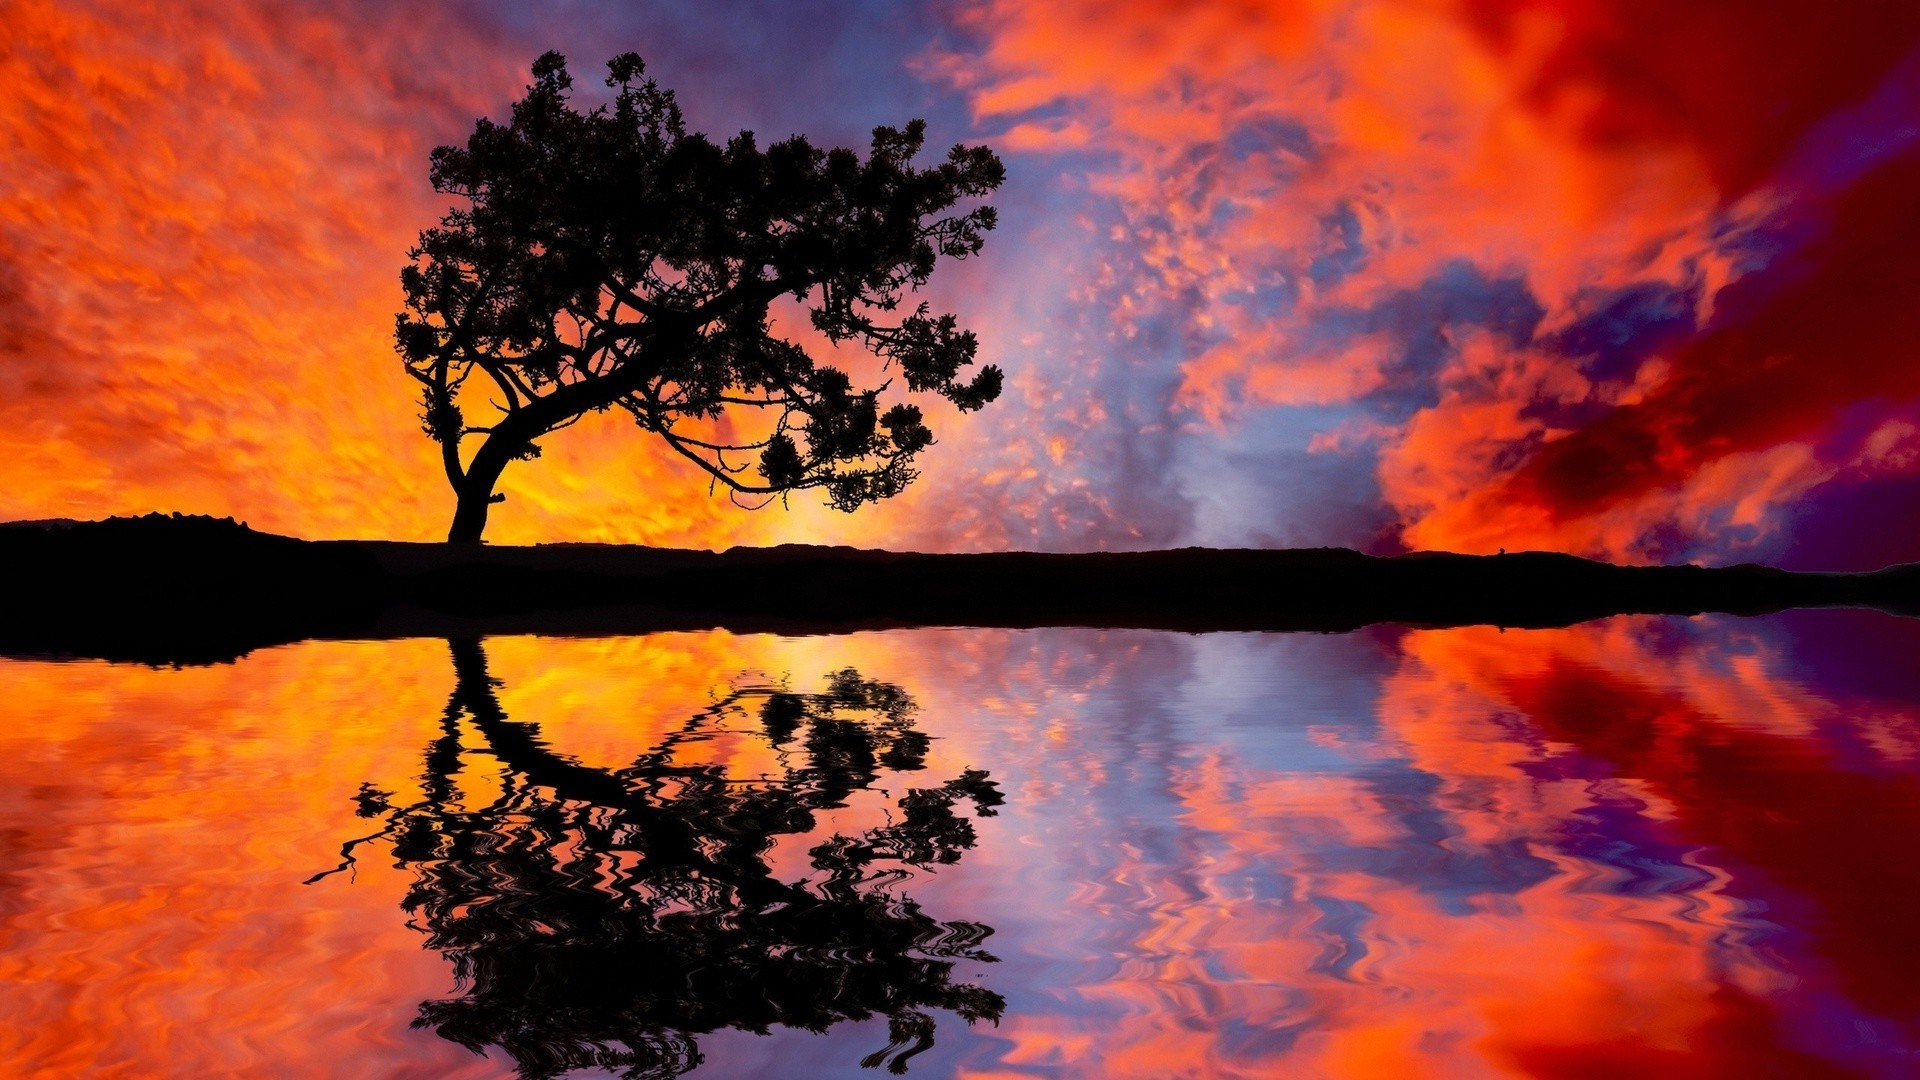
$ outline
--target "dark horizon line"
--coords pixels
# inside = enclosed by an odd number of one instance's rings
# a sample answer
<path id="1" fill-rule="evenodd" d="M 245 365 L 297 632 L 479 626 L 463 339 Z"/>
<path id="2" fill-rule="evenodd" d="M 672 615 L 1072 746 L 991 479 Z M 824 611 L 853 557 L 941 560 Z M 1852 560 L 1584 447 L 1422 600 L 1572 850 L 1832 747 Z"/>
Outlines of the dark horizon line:
<path id="1" fill-rule="evenodd" d="M 801 544 L 715 551 L 594 543 L 505 546 L 366 540 L 310 541 L 255 531 L 226 518 L 153 515 L 56 525 L 0 525 L 0 557 L 17 570 L 18 587 L 0 624 L 0 655 L 99 658 L 169 664 L 231 661 L 256 648 L 305 640 L 505 635 L 598 636 L 698 629 L 806 634 L 927 626 L 1136 628 L 1184 631 L 1350 631 L 1367 625 L 1557 627 L 1618 614 L 1763 614 L 1795 607 L 1863 606 L 1899 615 L 1920 615 L 1920 563 L 1867 572 L 1796 572 L 1761 566 L 1620 566 L 1552 551 L 1468 556 L 1434 551 L 1379 557 L 1348 549 L 1178 549 L 1132 552 L 930 554 Z"/>
<path id="2" fill-rule="evenodd" d="M 787 541 L 761 545 L 731 544 L 725 547 L 679 547 L 627 541 L 557 539 L 505 544 L 486 539 L 473 546 L 443 540 L 301 536 L 256 529 L 243 519 L 177 512 L 150 511 L 143 514 L 118 514 L 98 519 L 51 517 L 0 521 L 0 537 L 12 530 L 66 531 L 70 529 L 158 522 L 191 522 L 204 526 L 229 527 L 252 534 L 312 544 L 375 545 L 420 549 L 501 552 L 528 552 L 558 549 L 594 549 L 701 556 L 756 552 L 834 552 L 934 558 L 1021 555 L 1056 557 L 1163 554 L 1193 552 L 1344 552 L 1375 560 L 1434 557 L 1495 558 L 1526 555 L 1563 557 L 1606 566 L 1633 569 L 1692 567 L 1711 570 L 1757 568 L 1797 575 L 1867 575 L 1920 565 L 1920 559 L 1892 563 L 1866 570 L 1788 569 L 1769 562 L 1742 561 L 1737 563 L 1707 564 L 1694 560 L 1679 562 L 1617 563 L 1556 548 L 1500 549 L 1493 555 L 1444 549 L 1410 549 L 1384 554 L 1352 547 L 1330 545 L 1293 547 L 1213 546 L 1198 544 L 1149 548 L 1102 548 L 1086 550 L 1007 548 L 983 551 L 930 551 L 914 548 L 862 547 L 854 544 Z"/>

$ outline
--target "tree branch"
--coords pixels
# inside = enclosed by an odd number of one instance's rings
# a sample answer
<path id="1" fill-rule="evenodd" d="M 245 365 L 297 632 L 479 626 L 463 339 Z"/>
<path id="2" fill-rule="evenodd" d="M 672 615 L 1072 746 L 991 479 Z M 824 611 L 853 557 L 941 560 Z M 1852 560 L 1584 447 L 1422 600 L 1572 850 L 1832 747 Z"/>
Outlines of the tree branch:
<path id="1" fill-rule="evenodd" d="M 790 489 L 764 485 L 750 485 L 739 482 L 732 473 L 726 472 L 699 454 L 688 448 L 680 437 L 665 429 L 659 429 L 659 433 L 675 451 L 692 461 L 716 480 L 736 492 L 744 494 L 771 494 Z M 821 481 L 814 480 L 793 486 L 793 489 L 817 486 Z"/>

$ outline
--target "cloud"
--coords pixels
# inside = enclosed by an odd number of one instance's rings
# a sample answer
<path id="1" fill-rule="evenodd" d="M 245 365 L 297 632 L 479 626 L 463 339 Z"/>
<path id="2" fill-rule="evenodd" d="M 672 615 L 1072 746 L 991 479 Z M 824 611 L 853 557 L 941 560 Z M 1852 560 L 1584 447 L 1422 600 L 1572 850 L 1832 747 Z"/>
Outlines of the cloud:
<path id="1" fill-rule="evenodd" d="M 1527 108 L 1564 126 L 1586 144 L 1598 148 L 1673 145 L 1689 147 L 1725 201 L 1766 184 L 1805 133 L 1835 111 L 1865 98 L 1910 51 L 1920 32 L 1920 10 L 1899 0 L 1869 0 L 1826 12 L 1778 1 L 1704 0 L 1678 7 L 1639 0 L 1465 0 L 1459 14 L 1511 71 L 1518 98 Z"/>
<path id="2" fill-rule="evenodd" d="M 257 526 L 306 536 L 441 536 L 452 504 L 390 341 L 403 253 L 444 208 L 425 182 L 428 150 L 465 137 L 477 115 L 500 115 L 526 81 L 526 64 L 558 36 L 587 51 L 575 66 L 586 88 L 602 55 L 647 35 L 603 16 L 558 26 L 518 26 L 488 5 L 404 11 L 391 5 L 258 2 L 103 3 L 8 0 L 0 8 L 0 138 L 12 149 L 0 185 L 0 385 L 0 452 L 10 462 L 0 517 L 93 516 L 160 509 L 235 515 Z M 493 540 L 614 539 L 711 546 L 769 537 L 786 519 L 737 513 L 661 449 L 617 423 L 589 422 L 552 441 L 542 461 L 508 471 Z M 666 66 L 687 66 L 686 39 L 721 25 L 668 26 L 656 20 L 646 32 L 684 45 Z M 700 78 L 689 94 L 696 111 L 724 115 L 733 101 Z M 792 85 L 736 125 L 794 117 Z M 864 137 L 863 119 L 840 109 L 830 119 Z M 796 51 L 764 74 L 812 62 Z M 889 99 L 884 112 L 896 123 L 911 115 Z M 816 24 L 805 40 L 822 43 L 833 35 Z"/>
<path id="3" fill-rule="evenodd" d="M 5 398 L 0 453 L 38 465 L 9 482 L 0 516 L 84 515 L 158 508 L 230 513 L 291 531 L 415 533 L 421 480 L 405 411 L 377 407 L 404 394 L 385 340 L 398 251 L 432 204 L 418 177 L 434 128 L 444 130 L 478 103 L 475 67 L 448 68 L 434 50 L 459 39 L 456 29 L 425 20 L 303 10 L 293 6 L 14 4 L 7 5 L 0 128 L 15 150 L 0 185 L 0 252 L 28 326 L 7 351 L 8 382 L 39 391 Z"/>
<path id="4" fill-rule="evenodd" d="M 1733 528 L 1764 531 L 1779 520 L 1773 509 L 1789 505 L 1846 465 L 1871 471 L 1905 461 L 1874 453 L 1872 433 L 1836 430 L 1835 418 L 1850 405 L 1867 402 L 1877 431 L 1920 404 L 1920 369 L 1913 362 L 1920 310 L 1904 268 L 1920 235 L 1920 213 L 1910 195 L 1920 177 L 1920 157 L 1901 157 L 1882 166 L 1837 196 L 1833 207 L 1801 208 L 1824 218 L 1816 241 L 1722 291 L 1715 321 L 1666 350 L 1662 378 L 1643 395 L 1551 440 L 1508 475 L 1490 476 L 1487 497 L 1538 512 L 1549 525 L 1543 538 L 1624 513 L 1642 533 L 1663 523 L 1707 522 L 1717 513 Z M 1621 534 L 1602 549 L 1631 553 L 1642 540 Z M 1633 513 L 1633 506 L 1655 507 L 1671 494 L 1683 495 L 1665 512 Z M 1694 524 L 1688 533 L 1711 538 L 1713 530 Z M 1764 458 L 1775 464 L 1755 471 L 1752 464 Z"/>
<path id="5" fill-rule="evenodd" d="M 1386 0 L 1257 6 L 1156 3 L 1026 5 L 988 0 L 966 10 L 978 55 L 943 66 L 985 125 L 1000 125 L 1017 147 L 1084 168 L 1088 194 L 1110 205 L 1118 223 L 1092 247 L 1113 279 L 1108 316 L 1123 327 L 1157 321 L 1190 339 L 1170 417 L 1189 445 L 1254 428 L 1293 428 L 1289 413 L 1314 408 L 1334 422 L 1308 445 L 1320 453 L 1372 456 L 1403 541 L 1417 547 L 1544 546 L 1625 559 L 1722 558 L 1780 551 L 1799 499 L 1844 477 L 1861 448 L 1826 423 L 1836 408 L 1878 400 L 1880 420 L 1912 410 L 1920 392 L 1898 361 L 1916 299 L 1895 254 L 1912 240 L 1897 192 L 1909 189 L 1920 14 L 1882 4 L 1829 13 L 1792 5 L 1697 4 L 1682 13 L 1626 0 L 1402 3 Z M 1274 488 L 1313 479 L 1274 476 Z"/>
<path id="6" fill-rule="evenodd" d="M 1864 493 L 1898 493 L 1913 464 L 1872 442 L 1920 406 L 1910 355 L 1916 297 L 1900 258 L 1920 235 L 1910 198 L 1920 117 L 1920 11 L 1878 0 L 1833 10 L 1706 1 L 1681 11 L 1631 0 L 1315 0 L 1286 4 L 989 0 L 930 9 L 723 6 L 644 19 L 603 8 L 477 4 L 422 14 L 374 4 L 0 2 L 0 133 L 14 149 L 0 191 L 0 445 L 10 464 L 0 517 L 87 516 L 160 508 L 228 514 L 301 535 L 439 536 L 450 504 L 387 340 L 402 253 L 441 207 L 424 183 L 425 154 L 517 95 L 529 57 L 554 44 L 572 52 L 584 88 L 600 53 L 633 46 L 685 97 L 698 127 L 857 142 L 870 124 L 929 114 L 939 140 L 989 140 L 1010 159 L 1002 222 L 983 259 L 941 269 L 928 298 L 981 331 L 984 359 L 1009 371 L 1007 398 L 976 417 L 943 415 L 919 485 L 850 519 L 796 498 L 790 513 L 738 514 L 644 438 L 602 417 L 551 441 L 541 461 L 508 470 L 495 540 L 594 539 L 701 545 L 807 539 L 929 548 L 1083 548 L 1302 542 L 1482 549 L 1539 545 L 1627 559 L 1817 556 L 1853 564 L 1904 548 L 1862 536 L 1900 523 Z"/>

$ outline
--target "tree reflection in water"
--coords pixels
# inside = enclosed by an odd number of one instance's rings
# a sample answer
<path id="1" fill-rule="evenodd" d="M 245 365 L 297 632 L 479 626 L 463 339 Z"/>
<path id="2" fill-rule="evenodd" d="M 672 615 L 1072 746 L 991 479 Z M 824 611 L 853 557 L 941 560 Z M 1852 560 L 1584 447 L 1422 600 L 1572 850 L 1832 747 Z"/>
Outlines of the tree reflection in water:
<path id="1" fill-rule="evenodd" d="M 735 689 L 624 769 L 604 771 L 549 750 L 535 724 L 509 720 L 499 703 L 479 641 L 450 641 L 457 682 L 443 717 L 444 735 L 428 747 L 422 800 L 402 807 L 366 784 L 358 796 L 362 816 L 384 818 L 383 830 L 345 845 L 343 864 L 313 881 L 352 867 L 358 846 L 383 840 L 416 877 L 402 904 L 431 947 L 451 959 L 461 996 L 425 1002 L 415 1023 L 479 1052 L 498 1045 L 530 1079 L 596 1067 L 634 1078 L 678 1076 L 702 1062 L 695 1035 L 728 1027 L 763 1033 L 776 1024 L 819 1032 L 840 1021 L 886 1016 L 891 1042 L 861 1062 L 897 1073 L 933 1042 L 933 1009 L 997 1022 L 1005 1001 L 981 986 L 952 980 L 956 961 L 994 961 L 980 946 L 992 929 L 979 923 L 935 920 L 895 888 L 915 869 L 953 863 L 976 841 L 972 823 L 956 806 L 989 816 L 1002 797 L 984 772 L 970 770 L 939 786 L 909 789 L 893 802 L 886 825 L 824 839 L 809 851 L 814 873 L 797 882 L 778 879 L 767 861 L 777 838 L 813 832 L 816 812 L 838 807 L 885 775 L 922 769 L 930 740 L 914 726 L 915 703 L 902 689 L 847 669 L 832 675 L 825 693 L 800 694 L 764 687 Z M 740 780 L 716 764 L 678 762 L 678 753 L 730 718 L 752 717 L 754 711 L 785 773 Z M 498 758 L 500 794 L 485 805 L 467 806 L 458 782 L 469 730 Z"/>

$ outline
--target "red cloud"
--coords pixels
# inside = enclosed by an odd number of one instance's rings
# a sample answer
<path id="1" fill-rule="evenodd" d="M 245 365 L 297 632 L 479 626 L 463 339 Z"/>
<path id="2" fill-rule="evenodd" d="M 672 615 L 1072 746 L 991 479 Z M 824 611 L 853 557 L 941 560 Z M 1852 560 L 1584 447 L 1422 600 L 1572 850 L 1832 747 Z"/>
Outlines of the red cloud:
<path id="1" fill-rule="evenodd" d="M 1682 481 L 1706 463 L 1726 455 L 1819 436 L 1838 408 L 1875 398 L 1911 411 L 1920 395 L 1920 305 L 1910 270 L 1920 244 L 1920 158 L 1905 158 L 1879 169 L 1841 195 L 1825 237 L 1760 279 L 1734 283 L 1720 296 L 1721 309 L 1757 307 L 1751 314 L 1734 314 L 1673 352 L 1670 378 L 1641 403 L 1626 406 L 1546 447 L 1514 477 L 1509 489 L 1516 497 L 1543 502 L 1563 517 L 1594 512 L 1609 504 Z M 1778 277 L 1798 279 L 1763 295 Z"/>
<path id="2" fill-rule="evenodd" d="M 1521 101 L 1542 114 L 1560 117 L 1587 142 L 1600 148 L 1678 142 L 1695 148 L 1725 198 L 1732 199 L 1763 185 L 1805 132 L 1835 111 L 1866 96 L 1908 54 L 1920 32 L 1920 7 L 1903 0 L 1870 0 L 1823 6 L 1785 0 L 1692 0 L 1679 4 L 1647 0 L 1462 0 L 1460 14 L 1505 61 Z"/>

